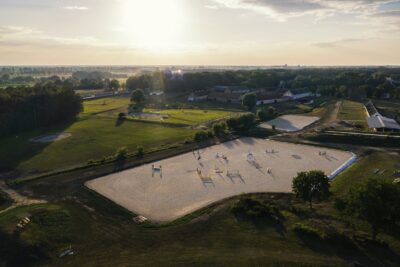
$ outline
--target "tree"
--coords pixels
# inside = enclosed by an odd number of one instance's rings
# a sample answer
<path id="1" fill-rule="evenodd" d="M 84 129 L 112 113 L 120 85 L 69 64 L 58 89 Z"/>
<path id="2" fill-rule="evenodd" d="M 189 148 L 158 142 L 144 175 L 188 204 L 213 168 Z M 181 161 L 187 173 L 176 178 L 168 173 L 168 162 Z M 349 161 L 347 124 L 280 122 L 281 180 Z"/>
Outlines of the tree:
<path id="1" fill-rule="evenodd" d="M 347 205 L 346 209 L 348 213 L 356 216 L 357 218 L 365 220 L 370 224 L 373 238 L 375 240 L 379 230 L 385 226 L 392 225 L 399 221 L 400 211 L 400 189 L 399 185 L 395 185 L 381 180 L 374 179 L 370 179 L 358 188 L 354 188 L 347 194 Z"/>
<path id="2" fill-rule="evenodd" d="M 223 135 L 224 135 L 226 129 L 226 125 L 223 121 L 222 123 L 217 123 L 213 125 L 213 132 L 215 136 L 219 137 Z"/>
<path id="3" fill-rule="evenodd" d="M 228 128 L 235 131 L 243 131 L 247 130 L 254 125 L 255 121 L 255 115 L 251 113 L 247 113 L 249 114 L 244 114 L 238 117 L 233 117 L 228 119 L 226 123 L 227 123 Z"/>
<path id="4" fill-rule="evenodd" d="M 194 140 L 198 142 L 200 142 L 208 139 L 209 137 L 209 135 L 207 131 L 199 131 L 195 133 Z"/>
<path id="5" fill-rule="evenodd" d="M 115 156 L 118 161 L 124 161 L 126 159 L 128 152 L 127 148 L 125 147 L 120 147 L 117 151 Z"/>
<path id="6" fill-rule="evenodd" d="M 145 100 L 145 95 L 142 89 L 137 89 L 133 91 L 131 95 L 131 102 L 133 102 L 137 104 L 143 104 Z"/>
<path id="7" fill-rule="evenodd" d="M 272 119 L 275 118 L 276 114 L 275 108 L 271 107 L 265 108 L 267 107 L 265 107 L 257 111 L 257 116 L 260 121 L 267 121 Z"/>
<path id="8" fill-rule="evenodd" d="M 330 186 L 328 178 L 323 171 L 312 170 L 314 171 L 302 172 L 298 173 L 296 177 L 292 180 L 292 189 L 296 196 L 304 201 L 308 201 L 311 209 L 312 209 L 312 200 L 322 200 L 326 199 L 329 195 L 329 188 Z"/>
<path id="9" fill-rule="evenodd" d="M 144 156 L 144 148 L 142 147 L 138 147 L 137 150 L 137 155 L 140 159 L 141 158 Z"/>
<path id="10" fill-rule="evenodd" d="M 110 81 L 109 84 L 109 88 L 114 91 L 117 91 L 121 86 L 120 87 L 120 82 L 118 80 L 114 79 Z"/>
<path id="11" fill-rule="evenodd" d="M 257 101 L 257 97 L 255 93 L 248 93 L 244 95 L 242 101 L 242 105 L 245 106 L 250 110 L 252 110 L 256 105 Z"/>
<path id="12" fill-rule="evenodd" d="M 269 115 L 265 109 L 261 109 L 257 111 L 257 118 L 261 121 L 265 121 L 269 120 Z"/>

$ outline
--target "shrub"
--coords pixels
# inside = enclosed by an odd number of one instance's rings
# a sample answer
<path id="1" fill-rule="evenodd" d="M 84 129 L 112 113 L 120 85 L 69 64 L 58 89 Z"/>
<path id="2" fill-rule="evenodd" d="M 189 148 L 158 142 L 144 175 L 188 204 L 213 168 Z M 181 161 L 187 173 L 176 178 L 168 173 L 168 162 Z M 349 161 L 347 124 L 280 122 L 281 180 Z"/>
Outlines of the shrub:
<path id="1" fill-rule="evenodd" d="M 118 161 L 122 161 L 126 159 L 128 152 L 128 151 L 126 147 L 120 147 L 117 151 L 115 156 Z"/>
<path id="2" fill-rule="evenodd" d="M 197 132 L 196 132 L 194 136 L 194 140 L 197 142 L 200 142 L 208 139 L 209 136 L 207 131 L 199 131 Z"/>
<path id="3" fill-rule="evenodd" d="M 278 219 L 279 221 L 280 214 L 279 210 L 274 206 L 272 206 L 254 199 L 247 197 L 243 198 L 242 198 L 232 207 L 232 212 L 237 216 L 245 217 L 251 219 L 269 218 Z"/>
<path id="4" fill-rule="evenodd" d="M 143 147 L 138 147 L 137 150 L 137 155 L 140 159 L 141 158 L 144 156 L 144 151 Z"/>
<path id="5" fill-rule="evenodd" d="M 293 228 L 294 232 L 299 235 L 307 236 L 313 238 L 320 239 L 324 239 L 326 238 L 326 234 L 311 226 L 303 223 L 296 223 Z"/>

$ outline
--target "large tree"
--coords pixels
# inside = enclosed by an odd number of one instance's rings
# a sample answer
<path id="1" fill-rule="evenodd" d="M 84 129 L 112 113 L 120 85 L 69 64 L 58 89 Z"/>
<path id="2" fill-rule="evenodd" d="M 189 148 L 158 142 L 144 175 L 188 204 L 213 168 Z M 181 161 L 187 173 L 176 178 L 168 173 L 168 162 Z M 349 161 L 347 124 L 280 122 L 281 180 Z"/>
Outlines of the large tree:
<path id="1" fill-rule="evenodd" d="M 350 191 L 347 197 L 347 211 L 358 218 L 366 221 L 370 224 L 373 238 L 375 240 L 379 230 L 386 226 L 394 225 L 400 218 L 400 189 L 399 185 L 395 185 L 378 179 L 370 179 L 360 186 L 351 190 Z"/>
<path id="2" fill-rule="evenodd" d="M 257 101 L 257 97 L 255 93 L 248 93 L 244 95 L 242 101 L 242 105 L 246 107 L 250 110 L 252 110 L 256 105 Z"/>
<path id="3" fill-rule="evenodd" d="M 145 101 L 145 95 L 143 91 L 144 90 L 138 89 L 137 89 L 133 91 L 131 95 L 131 102 L 133 102 L 137 104 L 143 104 Z"/>
<path id="4" fill-rule="evenodd" d="M 329 190 L 330 184 L 328 178 L 323 171 L 313 170 L 314 171 L 302 172 L 298 173 L 296 177 L 292 180 L 292 189 L 296 196 L 304 201 L 308 202 L 311 209 L 313 200 L 322 200 L 326 199 L 329 195 Z"/>

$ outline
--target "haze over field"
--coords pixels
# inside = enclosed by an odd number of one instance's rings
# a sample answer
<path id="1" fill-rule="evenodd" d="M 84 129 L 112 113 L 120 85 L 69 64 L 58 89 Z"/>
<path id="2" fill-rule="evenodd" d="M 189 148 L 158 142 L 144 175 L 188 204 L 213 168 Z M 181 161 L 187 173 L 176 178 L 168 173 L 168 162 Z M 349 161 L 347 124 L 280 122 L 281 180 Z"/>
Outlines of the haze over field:
<path id="1" fill-rule="evenodd" d="M 148 64 L 229 65 L 273 65 L 277 64 L 304 65 L 329 65 L 400 64 L 400 55 L 398 51 L 400 44 L 400 1 L 390 0 L 278 0 L 114 0 L 1 0 L 0 5 L 0 64 L 112 64 L 121 65 L 125 64 L 144 65 Z"/>

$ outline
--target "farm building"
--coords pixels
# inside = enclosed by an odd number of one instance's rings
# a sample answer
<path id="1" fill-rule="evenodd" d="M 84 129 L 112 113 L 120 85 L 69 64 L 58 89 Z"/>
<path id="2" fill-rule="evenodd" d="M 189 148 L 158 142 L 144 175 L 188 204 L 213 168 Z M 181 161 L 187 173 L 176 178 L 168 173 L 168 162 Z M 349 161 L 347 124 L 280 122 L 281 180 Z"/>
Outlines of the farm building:
<path id="1" fill-rule="evenodd" d="M 188 96 L 187 101 L 192 102 L 207 100 L 208 98 L 209 92 L 206 90 L 202 90 L 204 91 L 197 91 L 192 93 Z"/>
<path id="2" fill-rule="evenodd" d="M 369 128 L 373 129 L 376 131 L 400 131 L 400 124 L 395 120 L 384 116 L 379 113 L 372 102 L 370 100 L 365 106 L 368 116 L 367 121 Z"/>

